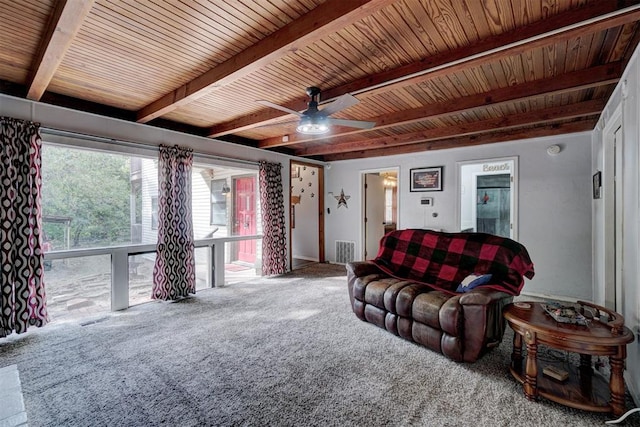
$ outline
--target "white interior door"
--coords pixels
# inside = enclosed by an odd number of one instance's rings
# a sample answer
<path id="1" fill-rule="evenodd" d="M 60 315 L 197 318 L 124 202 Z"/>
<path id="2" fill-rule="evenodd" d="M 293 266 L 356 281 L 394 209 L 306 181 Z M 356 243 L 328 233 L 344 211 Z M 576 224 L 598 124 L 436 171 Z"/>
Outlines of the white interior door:
<path id="1" fill-rule="evenodd" d="M 365 228 L 365 240 L 364 249 L 365 247 L 364 259 L 373 259 L 377 254 L 380 240 L 384 235 L 385 205 L 385 199 L 384 178 L 378 174 L 365 174 L 364 192 L 365 196 L 364 204 L 365 206 L 365 216 L 364 220 Z"/>
<path id="2" fill-rule="evenodd" d="M 622 298 L 623 293 L 622 289 L 623 267 L 623 240 L 624 236 L 623 229 L 624 228 L 623 213 L 624 208 L 623 197 L 622 162 L 622 149 L 621 126 L 614 133 L 614 152 L 615 164 L 614 168 L 615 208 L 615 224 L 614 222 L 615 231 L 615 294 L 614 298 L 615 302 L 615 310 L 619 313 L 623 313 Z"/>

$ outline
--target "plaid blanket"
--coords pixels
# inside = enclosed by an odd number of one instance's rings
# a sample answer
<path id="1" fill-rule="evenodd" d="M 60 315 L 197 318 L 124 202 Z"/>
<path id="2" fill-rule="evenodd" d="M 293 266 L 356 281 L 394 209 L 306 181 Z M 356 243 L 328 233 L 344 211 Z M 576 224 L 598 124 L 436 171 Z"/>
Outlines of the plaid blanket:
<path id="1" fill-rule="evenodd" d="M 382 238 L 377 256 L 373 261 L 380 269 L 393 277 L 425 284 L 432 288 L 454 294 L 457 287 L 469 274 L 492 274 L 492 281 L 482 286 L 505 292 L 512 295 L 518 295 L 524 284 L 524 276 L 530 279 L 534 277 L 534 266 L 525 247 L 519 243 L 510 239 L 483 233 L 445 233 L 426 230 L 407 229 L 390 232 Z"/>

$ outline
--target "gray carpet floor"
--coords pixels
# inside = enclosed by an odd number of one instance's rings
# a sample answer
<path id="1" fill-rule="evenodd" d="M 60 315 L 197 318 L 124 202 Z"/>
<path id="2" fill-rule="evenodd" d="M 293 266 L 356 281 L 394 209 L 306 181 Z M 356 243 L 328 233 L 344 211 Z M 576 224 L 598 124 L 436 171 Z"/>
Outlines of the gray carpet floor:
<path id="1" fill-rule="evenodd" d="M 30 426 L 479 426 L 600 426 L 612 416 L 571 409 L 548 401 L 530 402 L 523 397 L 522 388 L 508 372 L 511 347 L 510 330 L 502 344 L 475 364 L 460 364 L 357 319 L 349 307 L 344 266 L 316 264 L 280 277 L 254 279 L 248 282 L 199 292 L 196 296 L 173 303 L 155 302 L 134 307 L 85 324 L 54 324 L 0 340 L 0 367 L 17 363 Z M 639 420 L 632 415 L 624 425 L 633 425 Z"/>

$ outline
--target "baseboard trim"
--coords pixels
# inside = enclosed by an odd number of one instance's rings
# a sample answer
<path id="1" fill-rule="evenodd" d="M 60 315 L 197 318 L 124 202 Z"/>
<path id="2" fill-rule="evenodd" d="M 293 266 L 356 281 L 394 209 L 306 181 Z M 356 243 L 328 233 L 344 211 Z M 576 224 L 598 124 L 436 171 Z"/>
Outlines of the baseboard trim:
<path id="1" fill-rule="evenodd" d="M 579 299 L 563 296 L 553 295 L 533 292 L 521 292 L 520 296 L 526 296 L 547 300 L 555 300 L 574 303 Z"/>
<path id="2" fill-rule="evenodd" d="M 319 260 L 318 258 L 303 256 L 295 255 L 291 257 L 294 259 L 298 259 L 315 262 L 319 262 Z"/>

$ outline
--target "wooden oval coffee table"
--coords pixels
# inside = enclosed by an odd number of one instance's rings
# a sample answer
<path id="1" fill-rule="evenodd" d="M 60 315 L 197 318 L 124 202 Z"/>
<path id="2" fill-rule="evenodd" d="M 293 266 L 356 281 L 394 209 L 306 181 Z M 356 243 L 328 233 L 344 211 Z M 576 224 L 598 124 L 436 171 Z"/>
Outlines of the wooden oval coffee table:
<path id="1" fill-rule="evenodd" d="M 540 396 L 564 405 L 579 409 L 600 412 L 612 412 L 616 416 L 622 415 L 625 411 L 623 370 L 626 357 L 626 345 L 634 340 L 634 335 L 624 324 L 622 316 L 594 304 L 583 302 L 577 302 L 584 306 L 593 308 L 604 317 L 608 315 L 607 323 L 593 318 L 586 326 L 582 325 L 556 322 L 542 307 L 541 303 L 533 302 L 508 304 L 503 311 L 506 320 L 514 332 L 512 359 L 510 370 L 513 376 L 523 384 L 525 396 L 530 400 L 536 400 Z M 538 361 L 538 344 L 553 348 L 580 354 L 580 365 L 575 366 L 559 361 Z M 610 377 L 608 382 L 599 372 L 594 372 L 591 365 L 591 356 L 608 356 L 610 365 Z M 568 379 L 562 381 L 543 375 L 543 368 L 549 365 L 556 366 L 569 373 Z M 523 360 L 522 351 L 523 339 L 526 345 L 527 354 L 524 372 L 522 364 Z M 517 307 L 527 303 L 531 308 Z"/>

